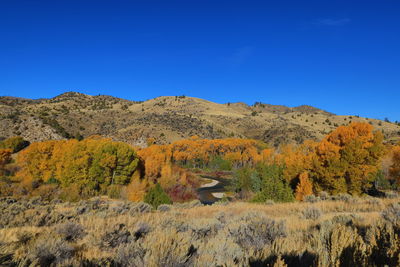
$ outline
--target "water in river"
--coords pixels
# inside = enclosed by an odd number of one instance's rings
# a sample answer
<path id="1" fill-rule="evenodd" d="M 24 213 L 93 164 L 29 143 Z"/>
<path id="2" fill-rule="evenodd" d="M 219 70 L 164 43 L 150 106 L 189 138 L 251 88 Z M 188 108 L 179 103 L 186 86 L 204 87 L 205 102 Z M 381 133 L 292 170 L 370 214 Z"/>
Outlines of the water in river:
<path id="1" fill-rule="evenodd" d="M 212 195 L 212 193 L 218 193 L 225 192 L 226 190 L 226 186 L 230 185 L 229 184 L 229 180 L 227 179 L 216 177 L 204 176 L 200 176 L 208 179 L 219 182 L 213 186 L 201 187 L 197 189 L 198 197 L 202 204 L 210 205 L 214 203 L 220 199 Z"/>

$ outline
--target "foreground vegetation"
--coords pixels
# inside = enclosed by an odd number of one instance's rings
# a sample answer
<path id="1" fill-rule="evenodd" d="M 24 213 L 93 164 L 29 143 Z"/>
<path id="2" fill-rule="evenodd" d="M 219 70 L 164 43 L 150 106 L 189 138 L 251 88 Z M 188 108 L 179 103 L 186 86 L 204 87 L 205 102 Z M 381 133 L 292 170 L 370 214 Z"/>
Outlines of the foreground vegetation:
<path id="1" fill-rule="evenodd" d="M 182 204 L 160 205 L 155 212 L 149 204 L 110 200 L 106 198 L 99 198 L 73 203 L 50 202 L 35 198 L 25 201 L 5 198 L 0 201 L 1 218 L 0 225 L 0 265 L 13 266 L 71 266 L 255 266 L 399 266 L 400 243 L 398 236 L 400 229 L 400 199 L 354 198 L 344 195 L 333 198 L 324 193 L 321 197 L 308 198 L 310 202 L 301 202 L 280 204 L 221 203 L 206 207 L 195 201 Z"/>
<path id="2" fill-rule="evenodd" d="M 400 181 L 400 145 L 385 144 L 382 133 L 375 131 L 370 124 L 353 123 L 336 129 L 319 142 L 307 141 L 300 145 L 284 145 L 275 149 L 260 141 L 234 138 L 209 140 L 196 137 L 166 145 L 156 145 L 153 140 L 148 140 L 149 147 L 139 148 L 97 136 L 93 136 L 82 140 L 72 139 L 41 142 L 29 144 L 20 137 L 9 138 L 0 143 L 0 265 L 13 266 L 276 266 L 398 266 L 400 262 L 400 200 L 396 192 Z M 197 198 L 197 190 L 205 178 L 210 179 L 214 177 L 226 182 L 227 196 L 210 206 L 203 206 Z"/>

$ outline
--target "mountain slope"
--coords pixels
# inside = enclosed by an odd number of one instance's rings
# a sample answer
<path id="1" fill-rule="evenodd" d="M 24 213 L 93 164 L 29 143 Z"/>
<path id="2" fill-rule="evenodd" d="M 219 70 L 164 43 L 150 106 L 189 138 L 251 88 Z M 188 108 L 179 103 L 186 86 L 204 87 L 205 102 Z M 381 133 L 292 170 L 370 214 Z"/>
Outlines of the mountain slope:
<path id="1" fill-rule="evenodd" d="M 60 139 L 71 136 L 88 136 L 96 134 L 127 142 L 134 145 L 145 146 L 147 138 L 154 137 L 157 143 L 166 143 L 196 135 L 206 138 L 242 137 L 262 140 L 274 146 L 284 143 L 300 143 L 307 139 L 319 140 L 326 134 L 338 126 L 347 124 L 352 121 L 370 122 L 376 129 L 383 130 L 388 140 L 394 143 L 400 139 L 400 125 L 373 119 L 368 119 L 355 116 L 340 116 L 309 106 L 290 107 L 257 103 L 251 106 L 243 103 L 234 103 L 220 104 L 197 98 L 181 96 L 168 96 L 160 97 L 146 101 L 132 101 L 104 95 L 92 96 L 74 92 L 68 92 L 53 98 L 35 100 L 11 97 L 0 97 L 0 137 L 9 137 L 15 135 L 20 135 L 30 141 L 37 141 L 51 139 Z"/>

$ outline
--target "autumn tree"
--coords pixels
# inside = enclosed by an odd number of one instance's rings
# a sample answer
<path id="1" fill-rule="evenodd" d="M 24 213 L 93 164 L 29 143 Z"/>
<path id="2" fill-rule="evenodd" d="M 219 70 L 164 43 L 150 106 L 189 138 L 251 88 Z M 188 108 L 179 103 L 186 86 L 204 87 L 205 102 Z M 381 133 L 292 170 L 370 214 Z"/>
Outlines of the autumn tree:
<path id="1" fill-rule="evenodd" d="M 333 193 L 341 193 L 346 192 L 352 194 L 358 195 L 366 191 L 370 187 L 375 175 L 379 169 L 380 160 L 384 152 L 383 137 L 382 132 L 374 132 L 372 126 L 367 123 L 351 123 L 350 125 L 339 127 L 322 140 L 315 148 L 316 157 L 313 161 L 311 175 L 317 190 L 318 191 L 324 190 Z"/>
<path id="2" fill-rule="evenodd" d="M 390 177 L 394 180 L 395 180 L 398 185 L 400 182 L 400 146 L 394 146 L 392 150 L 392 164 L 389 169 Z"/>
<path id="3" fill-rule="evenodd" d="M 299 182 L 296 188 L 295 195 L 296 200 L 302 201 L 303 200 L 305 196 L 311 195 L 313 192 L 312 184 L 308 176 L 308 172 L 304 172 L 299 175 Z"/>
<path id="4" fill-rule="evenodd" d="M 23 149 L 29 145 L 29 142 L 25 140 L 22 137 L 18 136 L 14 136 L 16 137 L 11 137 L 4 140 L 0 142 L 0 149 L 11 149 L 12 153 L 14 153 L 18 152 Z"/>
<path id="5" fill-rule="evenodd" d="M 6 172 L 5 167 L 7 164 L 11 162 L 11 158 L 12 150 L 10 149 L 0 149 L 0 176 L 3 175 L 5 175 Z"/>
<path id="6" fill-rule="evenodd" d="M 120 142 L 116 142 L 106 139 L 89 138 L 81 141 L 73 140 L 50 141 L 34 143 L 19 154 L 17 161 L 22 168 L 18 175 L 23 180 L 27 182 L 39 181 L 38 182 L 58 181 L 62 187 L 67 187 L 72 185 L 77 186 L 91 194 L 100 190 L 106 191 L 106 187 L 110 185 L 125 185 L 129 183 L 139 161 L 135 151 L 127 144 Z"/>

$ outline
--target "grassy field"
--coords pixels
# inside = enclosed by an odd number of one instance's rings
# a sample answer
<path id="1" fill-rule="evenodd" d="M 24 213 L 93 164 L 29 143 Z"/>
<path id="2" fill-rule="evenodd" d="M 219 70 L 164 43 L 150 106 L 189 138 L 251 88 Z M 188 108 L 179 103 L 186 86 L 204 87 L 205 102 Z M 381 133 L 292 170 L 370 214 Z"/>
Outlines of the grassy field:
<path id="1" fill-rule="evenodd" d="M 400 210 L 399 199 L 353 198 L 346 195 L 334 197 L 310 198 L 308 202 L 301 202 L 282 204 L 219 203 L 206 207 L 196 201 L 182 204 L 162 205 L 155 211 L 148 204 L 116 201 L 105 198 L 97 198 L 76 203 L 45 202 L 38 198 L 23 201 L 5 198 L 0 201 L 0 266 L 168 266 L 385 266 L 398 266 L 400 245 L 399 236 Z"/>

